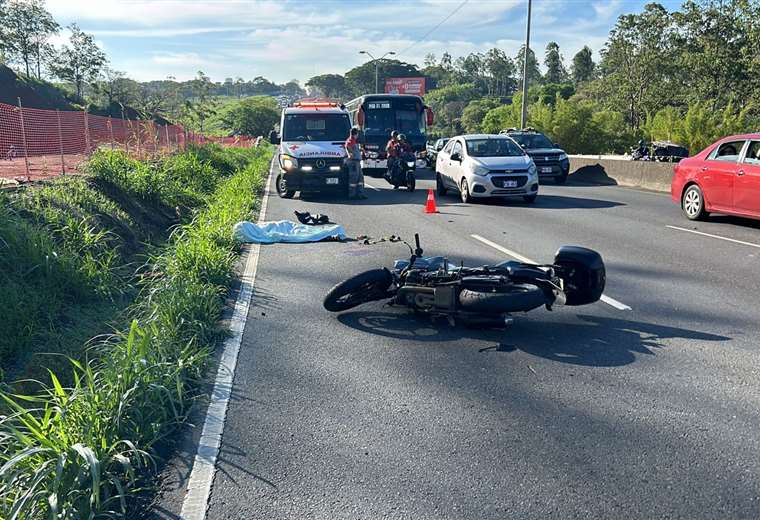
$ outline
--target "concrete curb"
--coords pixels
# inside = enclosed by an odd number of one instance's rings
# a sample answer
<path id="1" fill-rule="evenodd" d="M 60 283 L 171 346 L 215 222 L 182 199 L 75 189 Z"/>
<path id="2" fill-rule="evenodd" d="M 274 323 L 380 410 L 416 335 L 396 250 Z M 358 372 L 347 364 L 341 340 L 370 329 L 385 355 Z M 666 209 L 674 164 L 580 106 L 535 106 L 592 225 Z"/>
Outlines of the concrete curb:
<path id="1" fill-rule="evenodd" d="M 570 156 L 570 179 L 577 182 L 606 185 L 617 185 L 642 188 L 662 192 L 669 192 L 675 164 L 654 162 L 632 161 L 625 157 L 599 156 Z"/>

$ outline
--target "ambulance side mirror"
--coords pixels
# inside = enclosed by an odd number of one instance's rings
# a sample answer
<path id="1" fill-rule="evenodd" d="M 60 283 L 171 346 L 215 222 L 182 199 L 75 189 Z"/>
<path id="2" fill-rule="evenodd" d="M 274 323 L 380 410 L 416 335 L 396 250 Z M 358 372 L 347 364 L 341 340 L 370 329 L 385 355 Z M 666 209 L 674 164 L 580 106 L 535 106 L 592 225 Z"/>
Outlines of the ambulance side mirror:
<path id="1" fill-rule="evenodd" d="M 275 145 L 279 145 L 281 141 L 280 138 L 275 130 L 272 130 L 269 134 L 269 140 L 271 144 Z"/>

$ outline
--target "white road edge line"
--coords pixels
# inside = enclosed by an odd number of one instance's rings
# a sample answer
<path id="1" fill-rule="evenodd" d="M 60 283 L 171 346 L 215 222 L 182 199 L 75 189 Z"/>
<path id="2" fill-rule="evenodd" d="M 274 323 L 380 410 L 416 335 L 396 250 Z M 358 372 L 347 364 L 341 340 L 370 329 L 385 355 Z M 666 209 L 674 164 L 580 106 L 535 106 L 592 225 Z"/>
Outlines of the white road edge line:
<path id="1" fill-rule="evenodd" d="M 675 230 L 686 232 L 717 239 L 744 245 L 751 247 L 760 248 L 760 244 L 753 243 L 730 238 L 689 229 L 670 225 L 666 225 L 666 227 Z"/>
<path id="2" fill-rule="evenodd" d="M 538 264 L 538 262 L 500 245 L 476 234 L 469 235 L 476 240 L 493 248 L 523 263 Z M 621 311 L 629 311 L 633 309 L 631 307 L 617 300 L 606 295 L 602 295 L 601 301 Z"/>
<path id="3" fill-rule="evenodd" d="M 187 486 L 187 493 L 184 499 L 180 516 L 181 520 L 205 520 L 210 498 L 227 410 L 231 394 L 234 376 L 244 330 L 252 297 L 260 250 L 260 244 L 252 244 L 248 253 L 239 291 L 230 325 L 231 336 L 225 341 L 204 423 Z M 269 196 L 269 188 L 274 160 L 273 158 L 264 190 L 258 221 L 262 222 L 265 217 Z"/>

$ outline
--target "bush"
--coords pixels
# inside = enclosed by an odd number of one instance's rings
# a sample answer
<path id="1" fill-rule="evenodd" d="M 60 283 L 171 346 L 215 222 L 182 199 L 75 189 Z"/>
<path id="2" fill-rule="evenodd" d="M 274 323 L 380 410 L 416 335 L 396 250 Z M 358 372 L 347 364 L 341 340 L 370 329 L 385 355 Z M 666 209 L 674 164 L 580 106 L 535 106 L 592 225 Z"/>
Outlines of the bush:
<path id="1" fill-rule="evenodd" d="M 235 247 L 230 234 L 233 222 L 251 217 L 255 204 L 255 194 L 268 167 L 271 150 L 260 149 L 249 152 L 249 165 L 222 182 L 203 199 L 207 207 L 172 236 L 169 247 L 152 258 L 142 273 L 142 297 L 129 313 L 134 319 L 125 332 L 114 335 L 94 348 L 86 361 L 71 360 L 73 385 L 66 389 L 58 373 L 50 372 L 50 383 L 38 395 L 26 396 L 0 392 L 0 397 L 12 413 L 0 417 L 0 518 L 55 518 L 63 520 L 124 516 L 129 496 L 142 489 L 144 475 L 153 468 L 152 449 L 184 418 L 194 398 L 211 348 L 222 332 L 216 326 L 232 274 L 231 256 Z M 186 158 L 156 170 L 155 164 L 147 165 L 156 174 L 152 179 L 169 179 L 171 183 L 185 175 Z M 125 157 L 99 157 L 100 162 L 113 162 L 120 169 Z M 118 182 L 134 187 L 130 172 Z M 109 170 L 102 171 L 112 179 L 120 177 Z M 200 189 L 205 183 L 199 182 L 194 189 Z"/>

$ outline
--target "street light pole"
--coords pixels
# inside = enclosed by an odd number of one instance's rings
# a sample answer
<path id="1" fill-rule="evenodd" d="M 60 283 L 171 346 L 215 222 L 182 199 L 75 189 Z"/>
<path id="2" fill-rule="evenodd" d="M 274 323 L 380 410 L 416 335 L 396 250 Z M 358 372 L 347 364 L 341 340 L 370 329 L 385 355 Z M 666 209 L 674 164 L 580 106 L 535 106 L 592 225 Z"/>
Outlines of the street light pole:
<path id="1" fill-rule="evenodd" d="M 367 51 L 361 50 L 363 51 L 359 51 L 359 54 L 366 54 L 372 59 L 375 64 L 375 93 L 379 93 L 379 61 L 383 59 L 387 56 L 396 54 L 393 50 L 386 53 L 378 59 L 374 58 L 372 54 Z"/>
<path id="2" fill-rule="evenodd" d="M 521 128 L 526 128 L 527 124 L 528 80 L 528 58 L 530 50 L 530 35 L 531 13 L 531 8 L 532 0 L 528 0 L 528 12 L 527 21 L 526 40 L 524 53 L 523 74 L 522 102 L 521 123 Z"/>

